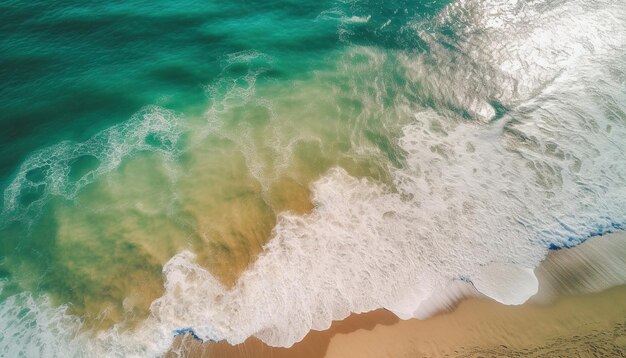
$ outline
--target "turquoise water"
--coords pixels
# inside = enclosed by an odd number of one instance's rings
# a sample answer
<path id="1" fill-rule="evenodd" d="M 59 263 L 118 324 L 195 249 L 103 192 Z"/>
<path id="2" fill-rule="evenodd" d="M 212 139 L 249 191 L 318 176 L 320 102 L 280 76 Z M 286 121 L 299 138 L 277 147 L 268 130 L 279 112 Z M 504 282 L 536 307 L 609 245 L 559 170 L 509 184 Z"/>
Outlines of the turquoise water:
<path id="1" fill-rule="evenodd" d="M 228 55 L 242 51 L 256 50 L 272 57 L 272 64 L 264 74 L 263 78 L 281 80 L 302 75 L 324 66 L 328 55 L 346 46 L 337 34 L 340 20 L 348 16 L 370 16 L 370 9 L 377 11 L 369 25 L 344 26 L 353 33 L 344 37 L 357 43 L 396 47 L 412 47 L 415 42 L 409 37 L 397 33 L 398 28 L 416 15 L 427 16 L 443 6 L 445 2 L 431 1 L 408 8 L 406 2 L 388 2 L 384 4 L 319 2 L 241 2 L 218 3 L 203 1 L 185 1 L 175 4 L 156 2 L 110 2 L 104 5 L 99 2 L 31 2 L 9 1 L 2 4 L 2 85 L 2 148 L 0 169 L 4 179 L 32 150 L 64 140 L 83 140 L 112 124 L 126 120 L 143 106 L 155 104 L 177 111 L 196 113 L 206 107 L 206 95 L 203 87 L 224 76 L 224 62 Z M 400 20 L 382 32 L 375 29 L 393 14 Z M 248 69 L 237 65 L 227 71 L 236 78 Z"/>
<path id="2" fill-rule="evenodd" d="M 106 127 L 126 120 L 143 106 L 156 104 L 178 111 L 201 111 L 207 103 L 203 87 L 215 80 L 222 72 L 223 62 L 228 54 L 254 49 L 265 52 L 282 62 L 267 77 L 293 76 L 306 71 L 329 51 L 339 46 L 332 23 L 311 22 L 328 4 L 309 4 L 253 2 L 221 4 L 201 1 L 180 2 L 176 4 L 153 2 L 110 2 L 105 5 L 98 2 L 30 2 L 10 1 L 2 4 L 2 103 L 2 175 L 6 178 L 32 150 L 64 140 L 84 140 Z M 234 68 L 234 75 L 245 69 Z"/>
<path id="3" fill-rule="evenodd" d="M 619 1 L 451 1 L 254 1 L 219 3 L 210 1 L 150 2 L 3 2 L 0 7 L 0 186 L 3 191 L 0 236 L 0 355 L 47 356 L 157 355 L 164 352 L 178 330 L 188 328 L 200 338 L 238 343 L 253 335 L 273 346 L 291 346 L 311 329 L 326 329 L 332 320 L 383 307 L 402 318 L 423 317 L 430 301 L 453 283 L 469 282 L 486 295 L 506 304 L 520 304 L 537 291 L 533 270 L 549 249 L 574 246 L 590 236 L 623 229 L 626 224 L 626 110 L 625 5 Z"/>

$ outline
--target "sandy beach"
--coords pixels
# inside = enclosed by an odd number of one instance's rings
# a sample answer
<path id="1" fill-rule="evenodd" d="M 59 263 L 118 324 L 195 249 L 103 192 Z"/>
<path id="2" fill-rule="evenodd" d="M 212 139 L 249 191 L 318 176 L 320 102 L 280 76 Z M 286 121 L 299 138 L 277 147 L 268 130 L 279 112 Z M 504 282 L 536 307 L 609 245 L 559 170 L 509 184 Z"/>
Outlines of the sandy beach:
<path id="1" fill-rule="evenodd" d="M 0 358 L 167 357 L 350 358 L 540 356 L 544 357 L 626 357 L 626 28 L 626 0 L 427 0 L 405 1 L 305 0 L 293 1 L 10 1 L 0 3 L 0 291 Z"/>
<path id="2" fill-rule="evenodd" d="M 451 312 L 442 312 L 426 320 L 400 320 L 390 312 L 382 309 L 362 314 L 354 314 L 342 321 L 335 321 L 329 330 L 311 332 L 300 342 L 289 348 L 273 348 L 251 337 L 243 344 L 233 346 L 223 342 L 213 343 L 201 343 L 188 336 L 177 339 L 167 357 L 307 357 L 311 358 L 380 357 L 436 357 L 493 356 L 506 357 L 519 356 L 552 357 L 569 356 L 592 357 L 596 356 L 615 357 L 626 356 L 626 250 L 626 233 L 617 233 L 594 238 L 575 248 L 551 252 L 541 266 L 535 270 L 540 283 L 540 291 L 528 303 L 517 306 L 506 306 L 484 297 L 474 297 L 463 300 Z"/>

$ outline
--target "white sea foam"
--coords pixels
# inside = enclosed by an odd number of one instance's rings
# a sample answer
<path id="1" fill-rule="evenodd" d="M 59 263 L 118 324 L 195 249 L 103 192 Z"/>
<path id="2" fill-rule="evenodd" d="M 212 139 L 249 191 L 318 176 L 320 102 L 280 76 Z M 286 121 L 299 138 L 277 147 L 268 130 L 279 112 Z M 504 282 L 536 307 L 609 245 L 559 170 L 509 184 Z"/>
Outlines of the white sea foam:
<path id="1" fill-rule="evenodd" d="M 78 334 L 82 323 L 77 317 L 67 314 L 67 306 L 54 308 L 47 297 L 35 298 L 29 293 L 22 293 L 10 297 L 0 303 L 0 349 L 0 356 L 5 357 L 68 357 L 77 356 L 84 348 L 87 338 Z"/>
<path id="2" fill-rule="evenodd" d="M 371 16 L 353 16 L 349 17 L 344 17 L 340 20 L 343 22 L 348 23 L 366 23 L 370 20 Z"/>
<path id="3" fill-rule="evenodd" d="M 117 326 L 103 332 L 97 333 L 83 329 L 83 323 L 80 318 L 69 313 L 67 305 L 55 307 L 47 296 L 35 296 L 27 291 L 7 298 L 0 302 L 0 357 L 40 357 L 44 358 L 67 357 L 155 357 L 166 351 L 172 339 L 172 327 L 161 324 L 152 318 L 147 319 L 141 329 L 130 332 Z"/>
<path id="4" fill-rule="evenodd" d="M 567 237 L 583 238 L 596 230 L 610 230 L 612 222 L 624 222 L 625 193 L 622 183 L 626 174 L 624 166 L 605 168 L 599 177 L 597 164 L 625 151 L 624 144 L 608 148 L 606 138 L 570 144 L 563 151 L 563 158 L 524 159 L 533 151 L 511 150 L 511 138 L 502 135 L 503 125 L 493 125 L 493 133 L 468 123 L 441 137 L 418 135 L 424 128 L 420 124 L 407 127 L 402 142 L 408 153 L 409 168 L 396 172 L 397 192 L 379 184 L 351 177 L 341 169 L 334 169 L 314 185 L 316 210 L 306 217 L 287 214 L 282 216 L 264 253 L 231 290 L 226 290 L 205 270 L 194 264 L 190 253 L 180 254 L 166 266 L 166 295 L 156 301 L 152 312 L 162 320 L 192 327 L 201 338 L 239 343 L 253 335 L 274 346 L 289 346 L 300 339 L 311 329 L 326 329 L 333 319 L 342 319 L 352 312 L 363 312 L 385 306 L 402 318 L 421 316 L 429 297 L 459 279 L 470 281 L 486 295 L 507 304 L 521 304 L 537 291 L 537 282 L 531 271 L 543 257 L 549 244 L 567 245 Z M 559 182 L 547 184 L 531 166 L 556 166 L 559 161 Z M 527 135 L 542 141 L 548 133 L 537 128 L 537 117 L 531 115 L 532 122 L 520 122 Z M 574 152 L 581 160 L 581 168 L 569 169 L 565 158 Z M 614 139 L 625 137 L 624 126 L 613 130 Z M 419 115 L 437 119 L 437 114 L 426 112 Z"/>
<path id="5" fill-rule="evenodd" d="M 200 338 L 238 343 L 253 335 L 273 346 L 289 346 L 303 338 L 310 329 L 322 330 L 353 312 L 363 312 L 385 307 L 402 318 L 423 317 L 435 310 L 437 294 L 447 291 L 459 296 L 469 292 L 468 285 L 505 304 L 523 303 L 538 290 L 533 270 L 551 247 L 573 246 L 589 236 L 623 228 L 626 223 L 626 135 L 625 50 L 626 5 L 618 1 L 591 5 L 569 2 L 553 8 L 538 0 L 527 5 L 487 1 L 472 3 L 460 1 L 443 15 L 441 21 L 469 14 L 470 26 L 459 29 L 460 45 L 470 60 L 454 65 L 449 52 L 434 50 L 434 65 L 406 53 L 403 64 L 431 97 L 453 109 L 461 108 L 480 121 L 453 121 L 447 111 L 422 110 L 412 114 L 414 121 L 405 127 L 399 145 L 405 153 L 404 167 L 393 170 L 391 185 L 353 177 L 341 168 L 334 168 L 312 185 L 315 208 L 309 215 L 282 214 L 263 253 L 230 290 L 226 288 L 204 268 L 194 262 L 194 254 L 184 251 L 165 264 L 165 294 L 151 305 L 152 315 L 138 329 L 123 333 L 117 328 L 101 333 L 92 343 L 104 352 L 123 352 L 129 356 L 154 356 L 168 348 L 174 329 L 190 327 Z M 567 41 L 550 42 L 553 30 L 565 34 Z M 497 116 L 494 100 L 506 106 L 507 112 Z M 431 73 L 424 69 L 440 67 L 447 69 Z M 576 33 L 581 23 L 586 31 Z M 417 26 L 423 37 L 430 36 Z"/>
<path id="6" fill-rule="evenodd" d="M 588 237 L 621 228 L 626 222 L 626 164 L 619 159 L 626 156 L 624 72 L 624 38 L 613 34 L 624 29 L 624 4 L 606 3 L 607 7 L 569 6 L 532 15 L 533 21 L 522 21 L 524 31 L 518 36 L 480 39 L 470 35 L 462 45 L 471 58 L 473 48 L 479 54 L 467 64 L 486 62 L 479 70 L 496 67 L 492 62 L 498 55 L 506 57 L 492 73 L 493 78 L 464 82 L 463 77 L 477 72 L 450 67 L 438 77 L 415 77 L 416 83 L 431 78 L 432 96 L 489 123 L 454 121 L 447 114 L 426 110 L 414 114 L 414 122 L 405 127 L 399 144 L 406 154 L 406 166 L 393 172 L 393 187 L 353 177 L 336 167 L 313 185 L 315 210 L 307 216 L 281 215 L 262 256 L 243 274 L 235 287 L 227 291 L 204 269 L 193 263 L 193 254 L 184 252 L 165 265 L 166 294 L 153 304 L 153 314 L 161 320 L 192 328 L 200 338 L 238 343 L 253 335 L 273 346 L 289 346 L 303 337 L 311 329 L 326 329 L 334 319 L 342 319 L 352 312 L 362 312 L 384 307 L 403 318 L 420 317 L 430 310 L 431 298 L 457 281 L 470 282 L 481 292 L 506 304 L 520 304 L 537 292 L 538 284 L 532 271 L 543 258 L 548 248 L 573 246 Z M 478 29 L 498 28 L 509 17 L 519 15 L 506 7 L 489 10 L 489 2 L 483 2 L 483 17 L 497 16 L 484 24 L 477 22 Z M 554 30 L 571 32 L 582 22 L 589 31 L 569 38 L 561 46 L 546 40 Z M 498 116 L 491 99 L 506 105 L 507 111 Z M 405 65 L 416 68 L 408 54 Z M 520 60 L 520 67 L 505 65 Z"/>
<path id="7" fill-rule="evenodd" d="M 154 151 L 170 156 L 177 152 L 177 143 L 182 132 L 182 127 L 178 117 L 172 112 L 156 106 L 144 108 L 127 121 L 102 131 L 85 141 L 79 143 L 67 141 L 34 152 L 21 164 L 15 177 L 4 192 L 4 207 L 0 218 L 5 222 L 18 219 L 31 220 L 38 215 L 42 206 L 54 195 L 72 199 L 80 189 L 91 183 L 100 176 L 117 168 L 124 159 L 140 151 Z M 77 161 L 88 159 L 91 163 L 80 175 L 73 175 Z"/>

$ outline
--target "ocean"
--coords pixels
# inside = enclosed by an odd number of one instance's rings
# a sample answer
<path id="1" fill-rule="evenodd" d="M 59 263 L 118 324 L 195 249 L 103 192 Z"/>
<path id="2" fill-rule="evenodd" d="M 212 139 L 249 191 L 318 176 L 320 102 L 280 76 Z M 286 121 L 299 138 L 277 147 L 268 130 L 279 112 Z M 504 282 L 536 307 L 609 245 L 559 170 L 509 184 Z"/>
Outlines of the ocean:
<path id="1" fill-rule="evenodd" d="M 166 352 L 177 334 L 193 333 L 198 339 L 238 344 L 253 336 L 274 347 L 290 347 L 312 330 L 323 330 L 351 314 L 385 308 L 403 319 L 428 317 L 436 301 L 460 285 L 470 286 L 503 304 L 521 304 L 538 292 L 535 269 L 549 251 L 572 247 L 591 237 L 626 229 L 626 5 L 618 0 L 531 0 L 382 1 L 360 0 L 308 1 L 74 1 L 16 1 L 0 3 L 0 344 L 0 356 L 158 356 Z"/>

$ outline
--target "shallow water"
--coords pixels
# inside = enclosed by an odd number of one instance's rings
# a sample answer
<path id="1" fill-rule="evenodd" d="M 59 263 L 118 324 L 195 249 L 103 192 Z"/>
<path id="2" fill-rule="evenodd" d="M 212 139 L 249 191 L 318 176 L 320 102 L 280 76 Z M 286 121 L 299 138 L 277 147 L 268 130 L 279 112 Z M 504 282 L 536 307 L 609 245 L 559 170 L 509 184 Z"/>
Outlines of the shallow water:
<path id="1" fill-rule="evenodd" d="M 291 346 L 312 329 L 324 329 L 350 313 L 386 308 L 402 318 L 423 317 L 440 292 L 459 281 L 473 284 L 479 291 L 505 304 L 520 304 L 537 292 L 538 284 L 533 271 L 549 250 L 574 246 L 590 237 L 626 227 L 626 56 L 626 5 L 619 1 L 480 1 L 384 2 L 357 1 L 287 2 L 130 2 L 97 3 L 12 1 L 1 5 L 0 72 L 0 182 L 3 190 L 0 229 L 0 316 L 7 324 L 0 348 L 1 354 L 100 355 L 120 354 L 150 356 L 164 352 L 179 329 L 190 329 L 201 338 L 238 343 L 253 335 L 273 346 Z"/>
<path id="2" fill-rule="evenodd" d="M 466 286 L 438 297 L 439 311 L 427 319 L 400 320 L 392 312 L 382 309 L 361 314 L 353 314 L 345 320 L 335 321 L 328 330 L 309 332 L 305 338 L 290 348 L 270 347 L 251 337 L 241 344 L 232 345 L 222 342 L 201 342 L 189 335 L 178 336 L 166 357 L 271 357 L 275 358 L 388 357 L 452 357 L 500 356 L 513 357 L 596 356 L 622 356 L 626 345 L 624 329 L 626 286 L 606 288 L 626 282 L 626 236 L 623 232 L 590 239 L 572 249 L 552 251 L 535 271 L 540 285 L 539 292 L 525 304 L 516 306 L 503 305 L 481 296 L 475 289 Z"/>

